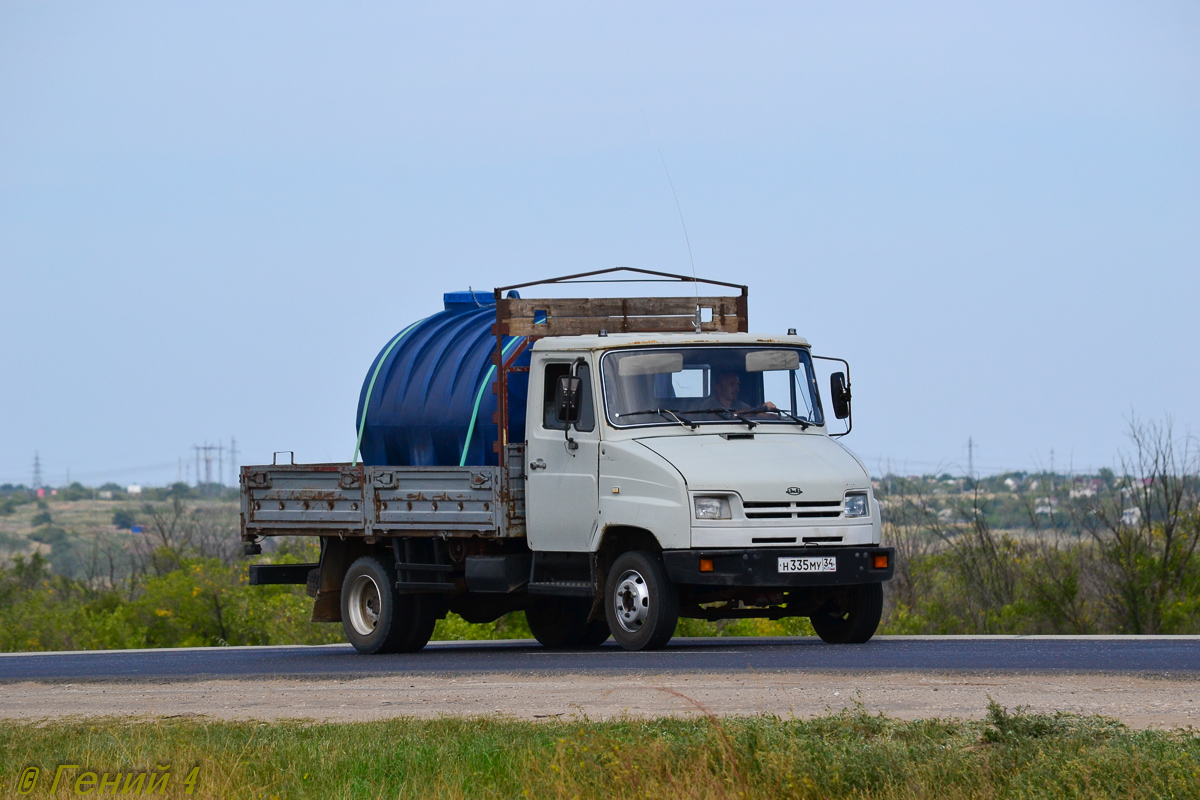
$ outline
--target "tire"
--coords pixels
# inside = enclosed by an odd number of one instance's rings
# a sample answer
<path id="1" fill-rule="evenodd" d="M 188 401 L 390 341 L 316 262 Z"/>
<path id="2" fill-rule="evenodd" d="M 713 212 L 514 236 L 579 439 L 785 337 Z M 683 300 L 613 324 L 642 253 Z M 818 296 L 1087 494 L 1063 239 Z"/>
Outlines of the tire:
<path id="1" fill-rule="evenodd" d="M 850 588 L 848 608 L 841 611 L 829 604 L 818 613 L 810 617 L 814 629 L 824 642 L 832 644 L 860 644 L 869 641 L 876 631 L 881 618 L 883 605 L 883 592 L 881 583 L 871 583 Z"/>
<path id="2" fill-rule="evenodd" d="M 611 637 L 611 632 L 606 617 L 602 619 L 587 623 L 579 645 L 579 649 L 597 649 Z"/>
<path id="3" fill-rule="evenodd" d="M 539 643 L 548 648 L 592 649 L 597 647 L 609 638 L 609 628 L 606 620 L 586 622 L 592 604 L 590 599 L 559 597 L 542 597 L 526 610 L 526 618 L 531 631 Z"/>
<path id="4" fill-rule="evenodd" d="M 352 563 L 343 581 L 341 603 L 343 626 L 347 639 L 360 654 L 415 652 L 423 648 L 431 636 L 437 620 L 436 599 L 426 595 L 399 594 L 395 590 L 396 574 L 393 566 L 372 556 L 362 556 Z"/>
<path id="5" fill-rule="evenodd" d="M 678 592 L 672 584 L 660 559 L 653 554 L 643 551 L 632 551 L 623 554 L 614 561 L 608 575 L 605 593 L 605 610 L 609 628 L 613 637 L 622 648 L 629 651 L 655 650 L 663 648 L 672 637 L 678 621 L 679 607 Z"/>

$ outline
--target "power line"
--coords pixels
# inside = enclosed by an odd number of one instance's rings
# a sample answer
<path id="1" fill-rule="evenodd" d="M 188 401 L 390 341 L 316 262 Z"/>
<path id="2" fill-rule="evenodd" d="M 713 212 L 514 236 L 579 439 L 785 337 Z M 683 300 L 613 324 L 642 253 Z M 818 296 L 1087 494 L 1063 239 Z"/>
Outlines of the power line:
<path id="1" fill-rule="evenodd" d="M 238 476 L 239 465 L 237 460 L 238 456 L 236 438 L 231 437 L 230 452 L 230 485 L 235 486 L 239 483 Z"/>
<path id="2" fill-rule="evenodd" d="M 222 456 L 224 449 L 222 444 L 211 445 L 206 442 L 204 445 L 193 445 L 196 456 L 196 466 L 197 488 L 201 489 L 203 493 L 211 492 L 213 485 L 213 453 L 217 453 L 217 482 L 222 483 Z M 204 482 L 200 483 L 200 470 L 201 460 L 203 460 L 204 468 Z"/>

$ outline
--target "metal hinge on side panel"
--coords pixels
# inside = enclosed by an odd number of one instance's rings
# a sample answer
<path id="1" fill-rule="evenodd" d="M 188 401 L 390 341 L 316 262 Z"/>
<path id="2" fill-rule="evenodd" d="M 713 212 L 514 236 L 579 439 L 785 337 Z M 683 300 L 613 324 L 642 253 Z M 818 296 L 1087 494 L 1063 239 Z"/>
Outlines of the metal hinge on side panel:
<path id="1" fill-rule="evenodd" d="M 272 482 L 267 472 L 247 472 L 245 479 L 245 487 L 253 489 L 270 489 L 272 486 Z"/>
<path id="2" fill-rule="evenodd" d="M 356 470 L 350 469 L 341 469 L 338 485 L 339 488 L 345 490 L 359 489 L 362 485 L 362 474 Z"/>
<path id="3" fill-rule="evenodd" d="M 486 489 L 491 488 L 492 480 L 492 474 L 488 472 L 473 473 L 471 475 L 471 489 Z"/>
<path id="4" fill-rule="evenodd" d="M 379 472 L 372 476 L 372 486 L 376 489 L 394 489 L 398 484 L 398 477 L 396 472 Z"/>

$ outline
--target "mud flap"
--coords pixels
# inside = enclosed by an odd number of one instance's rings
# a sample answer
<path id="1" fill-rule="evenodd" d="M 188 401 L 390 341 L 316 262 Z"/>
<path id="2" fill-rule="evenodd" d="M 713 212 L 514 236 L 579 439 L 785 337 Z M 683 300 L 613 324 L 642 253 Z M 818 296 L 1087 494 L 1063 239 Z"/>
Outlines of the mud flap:
<path id="1" fill-rule="evenodd" d="M 337 623 L 342 621 L 340 602 L 342 583 L 350 562 L 358 555 L 364 553 L 366 549 L 362 542 L 331 537 L 322 537 L 319 576 L 316 582 L 317 588 L 311 621 Z"/>
<path id="2" fill-rule="evenodd" d="M 312 615 L 310 622 L 337 623 L 342 621 L 340 606 L 341 591 L 339 586 L 337 590 L 319 592 L 315 600 Z"/>

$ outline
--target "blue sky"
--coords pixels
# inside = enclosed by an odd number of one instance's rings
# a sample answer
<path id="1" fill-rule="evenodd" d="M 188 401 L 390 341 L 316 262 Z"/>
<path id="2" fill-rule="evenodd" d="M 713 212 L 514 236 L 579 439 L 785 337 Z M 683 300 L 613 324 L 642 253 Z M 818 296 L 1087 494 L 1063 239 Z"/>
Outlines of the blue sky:
<path id="1" fill-rule="evenodd" d="M 625 264 L 688 273 L 688 254 L 655 139 L 670 167 L 700 274 L 750 284 L 752 330 L 799 329 L 820 353 L 848 357 L 854 372 L 856 427 L 848 442 L 874 469 L 964 471 L 969 436 L 982 472 L 1049 467 L 1087 469 L 1114 463 L 1131 413 L 1200 432 L 1200 324 L 1200 7 L 1190 3 L 641 4 L 445 4 L 76 4 L 8 2 L 0 6 L 0 328 L 5 348 L 0 394 L 0 482 L 27 482 L 35 450 L 50 481 L 168 483 L 196 444 L 235 437 L 247 463 L 293 448 L 304 461 L 349 459 L 357 394 L 369 362 L 395 331 L 441 307 L 441 293 Z"/>

